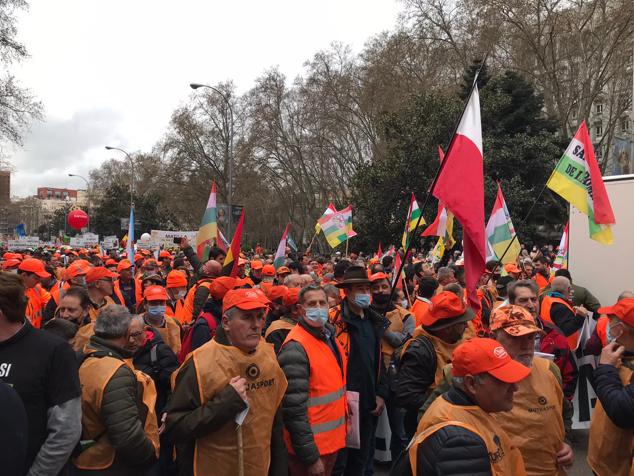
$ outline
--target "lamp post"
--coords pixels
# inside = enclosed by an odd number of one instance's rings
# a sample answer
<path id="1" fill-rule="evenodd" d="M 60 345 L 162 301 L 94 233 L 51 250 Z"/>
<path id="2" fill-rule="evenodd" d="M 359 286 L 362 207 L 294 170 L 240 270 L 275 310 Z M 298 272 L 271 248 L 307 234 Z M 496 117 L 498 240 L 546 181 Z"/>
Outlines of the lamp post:
<path id="1" fill-rule="evenodd" d="M 219 89 L 213 86 L 197 83 L 190 83 L 190 87 L 195 90 L 202 87 L 210 89 L 220 95 L 228 107 L 230 112 L 229 142 L 228 161 L 228 190 L 227 199 L 229 212 L 228 221 L 228 227 L 227 234 L 231 239 L 232 217 L 232 196 L 233 172 L 234 150 L 233 135 L 234 137 L 234 114 L 232 106 L 226 94 Z"/>
<path id="2" fill-rule="evenodd" d="M 73 174 L 69 173 L 68 176 L 82 179 L 86 184 L 87 200 L 87 207 L 90 212 L 91 206 L 91 202 L 90 187 L 89 182 L 85 177 L 75 174 Z"/>
<path id="3" fill-rule="evenodd" d="M 126 155 L 127 159 L 130 161 L 131 169 L 131 180 L 130 201 L 130 205 L 132 209 L 134 206 L 134 201 L 133 197 L 135 185 L 134 162 L 132 158 L 129 153 L 122 149 L 117 147 L 105 146 L 105 150 L 116 150 L 121 152 Z"/>

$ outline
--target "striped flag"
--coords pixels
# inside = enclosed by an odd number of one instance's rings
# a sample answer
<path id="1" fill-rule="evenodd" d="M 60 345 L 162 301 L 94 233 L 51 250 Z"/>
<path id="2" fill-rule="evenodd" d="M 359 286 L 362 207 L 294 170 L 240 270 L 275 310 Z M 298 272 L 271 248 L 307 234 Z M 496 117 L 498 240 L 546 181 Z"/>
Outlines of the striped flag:
<path id="1" fill-rule="evenodd" d="M 515 262 L 521 251 L 521 246 L 518 239 L 514 239 L 516 234 L 513 225 L 500 185 L 498 182 L 497 196 L 488 222 L 486 228 L 488 242 L 494 254 L 494 259 L 498 260 L 502 259 L 503 264 Z M 508 247 L 508 252 L 504 253 Z"/>
<path id="2" fill-rule="evenodd" d="M 394 257 L 396 253 L 395 247 L 393 244 L 385 253 L 380 256 L 381 260 L 387 256 Z"/>
<path id="3" fill-rule="evenodd" d="M 277 250 L 274 260 L 274 266 L 276 270 L 285 264 L 285 259 L 287 240 L 290 224 L 287 224 L 280 241 Z"/>
<path id="4" fill-rule="evenodd" d="M 357 233 L 353 230 L 352 225 L 352 208 L 350 204 L 349 206 L 337 213 L 342 213 L 345 218 L 347 230 L 347 237 L 350 238 L 357 236 Z"/>
<path id="5" fill-rule="evenodd" d="M 230 245 L 229 241 L 226 238 L 219 227 L 217 227 L 218 237 L 217 235 L 216 245 L 222 250 L 226 253 L 227 250 Z"/>
<path id="6" fill-rule="evenodd" d="M 421 211 L 415 198 L 414 192 L 411 196 L 406 223 L 402 238 L 402 245 L 404 250 L 408 248 L 411 233 L 414 232 L 417 226 L 419 218 L 421 217 Z M 421 218 L 420 223 L 425 225 L 425 220 Z"/>
<path id="7" fill-rule="evenodd" d="M 350 229 L 346 212 L 347 209 L 342 211 L 325 214 L 320 218 L 318 223 L 326 238 L 329 245 L 333 248 L 344 242 L 349 238 L 348 234 Z M 350 217 L 351 215 L 351 206 L 350 209 Z"/>
<path id="8" fill-rule="evenodd" d="M 241 246 L 241 237 L 243 228 L 245 211 L 243 207 L 241 215 L 232 240 L 231 244 L 229 248 L 223 265 L 222 275 L 234 277 L 237 275 L 239 258 Z"/>
<path id="9" fill-rule="evenodd" d="M 215 181 L 213 181 L 211 190 L 206 209 L 203 216 L 196 240 L 198 258 L 199 257 L 203 262 L 208 260 L 209 249 L 212 245 L 214 240 L 218 239 L 216 199 L 217 194 Z"/>
<path id="10" fill-rule="evenodd" d="M 295 242 L 292 237 L 290 233 L 287 236 L 287 245 L 295 252 L 299 251 L 298 250 L 297 244 Z"/>
<path id="11" fill-rule="evenodd" d="M 588 132 L 585 121 L 583 121 L 552 174 L 547 183 L 548 188 L 558 194 L 581 212 L 588 216 L 589 232 L 590 238 L 603 244 L 609 245 L 613 243 L 613 238 L 611 228 L 616 222 L 610 202 L 594 152 L 591 139 Z"/>
<path id="12" fill-rule="evenodd" d="M 554 276 L 555 272 L 560 269 L 567 268 L 568 266 L 568 239 L 569 223 L 567 223 L 564 229 L 561 239 L 560 243 L 555 260 L 551 269 L 551 276 Z"/>
<path id="13" fill-rule="evenodd" d="M 320 219 L 318 221 L 315 226 L 315 233 L 319 233 L 321 231 L 321 227 L 320 220 L 328 215 L 330 215 L 338 212 L 332 203 L 330 203 Z"/>
<path id="14" fill-rule="evenodd" d="M 455 241 L 453 237 L 453 231 L 454 217 L 452 213 L 446 209 L 443 203 L 439 201 L 438 206 L 438 212 L 434 221 L 423 231 L 422 236 L 438 236 L 444 238 L 444 245 L 447 249 L 451 249 L 455 245 Z"/>

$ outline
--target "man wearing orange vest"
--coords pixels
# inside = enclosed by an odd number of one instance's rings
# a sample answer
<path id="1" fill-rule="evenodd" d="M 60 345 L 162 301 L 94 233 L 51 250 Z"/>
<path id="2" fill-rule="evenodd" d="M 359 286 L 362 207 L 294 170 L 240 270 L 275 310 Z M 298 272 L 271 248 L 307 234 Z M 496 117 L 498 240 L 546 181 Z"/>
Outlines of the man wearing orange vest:
<path id="1" fill-rule="evenodd" d="M 136 309 L 136 288 L 137 284 L 133 274 L 133 264 L 127 259 L 122 259 L 117 266 L 117 273 L 119 273 L 119 277 L 114 285 L 114 290 L 116 294 L 122 296 L 125 302 L 120 304 L 125 305 L 133 313 Z"/>
<path id="2" fill-rule="evenodd" d="M 146 305 L 146 310 L 142 315 L 145 323 L 158 331 L 166 344 L 170 347 L 173 352 L 177 355 L 181 348 L 181 327 L 178 321 L 174 318 L 166 315 L 168 295 L 166 290 L 161 286 L 153 285 L 146 288 L 144 292 L 144 298 Z"/>
<path id="3" fill-rule="evenodd" d="M 289 332 L 277 358 L 288 381 L 288 388 L 282 405 L 285 425 L 285 440 L 289 453 L 289 476 L 300 476 L 311 474 L 330 476 L 339 451 L 346 446 L 346 357 L 334 334 L 334 328 L 328 322 L 328 303 L 326 295 L 321 287 L 313 285 L 303 288 L 299 295 L 298 305 L 300 316 L 297 325 Z"/>
<path id="4" fill-rule="evenodd" d="M 186 296 L 183 307 L 183 321 L 187 323 L 192 323 L 198 318 L 209 296 L 209 289 L 212 281 L 222 273 L 222 266 L 216 260 L 208 260 L 201 268 L 201 277 L 189 291 Z"/>
<path id="5" fill-rule="evenodd" d="M 101 310 L 95 322 L 95 332 L 86 348 L 86 357 L 80 367 L 79 374 L 82 390 L 82 450 L 72 460 L 77 475 L 107 474 L 118 475 L 143 474 L 156 462 L 159 452 L 159 436 L 155 412 L 156 390 L 153 382 L 149 376 L 135 370 L 131 362 L 132 354 L 124 349 L 127 343 L 131 315 L 124 306 L 112 305 Z"/>
<path id="6" fill-rule="evenodd" d="M 174 388 L 166 422 L 166 435 L 178 445 L 180 474 L 195 474 L 199 476 L 233 476 L 243 471 L 244 476 L 287 475 L 287 455 L 282 436 L 281 402 L 287 387 L 287 381 L 277 361 L 272 347 L 261 338 L 268 300 L 259 290 L 237 289 L 226 292 L 223 302 L 222 325 L 212 340 L 190 353 L 176 375 Z"/>
<path id="7" fill-rule="evenodd" d="M 596 405 L 592 416 L 588 452 L 588 463 L 597 476 L 630 476 L 634 467 L 632 456 L 634 420 L 634 385 L 632 381 L 634 373 L 634 363 L 631 356 L 634 351 L 634 298 L 625 298 L 620 300 L 613 306 L 600 308 L 599 312 L 609 317 L 609 333 L 612 341 L 604 347 L 597 367 L 594 372 L 595 388 L 599 401 Z"/>
<path id="8" fill-rule="evenodd" d="M 26 289 L 25 294 L 28 300 L 26 312 L 26 317 L 35 328 L 41 328 L 43 313 L 45 307 L 50 299 L 50 294 L 40 285 L 40 279 L 51 276 L 45 269 L 44 264 L 41 260 L 32 258 L 27 258 L 18 265 L 18 272 Z"/>
<path id="9" fill-rule="evenodd" d="M 539 288 L 540 293 L 548 286 L 551 281 L 550 268 L 550 262 L 548 258 L 542 255 L 541 255 L 534 259 L 535 271 L 535 275 L 533 279 L 537 284 Z"/>
<path id="10" fill-rule="evenodd" d="M 114 280 L 118 276 L 104 267 L 96 267 L 89 270 L 86 276 L 87 291 L 93 305 L 90 314 L 93 321 L 95 320 L 99 309 L 110 304 L 116 304 L 112 297 L 114 286 Z"/>
<path id="11" fill-rule="evenodd" d="M 431 298 L 432 307 L 423 317 L 421 326 L 415 329 L 412 339 L 405 344 L 402 351 L 395 385 L 396 401 L 400 406 L 406 409 L 404 425 L 407 438 L 412 437 L 416 429 L 419 411 L 433 390 L 442 380 L 442 370 L 445 365 L 451 362 L 452 354 L 460 342 L 467 327 L 467 323 L 474 318 L 475 314 L 465 303 L 461 298 L 451 291 L 444 291 Z"/>
<path id="12" fill-rule="evenodd" d="M 166 315 L 174 318 L 182 324 L 185 324 L 184 311 L 184 300 L 186 296 L 188 283 L 186 275 L 182 272 L 177 270 L 172 270 L 167 274 L 166 283 L 167 294 L 169 298 L 167 302 Z"/>
<path id="13" fill-rule="evenodd" d="M 416 299 L 412 305 L 411 310 L 415 317 L 415 327 L 421 326 L 423 316 L 428 312 L 431 306 L 431 299 L 436 293 L 440 291 L 440 286 L 437 280 L 433 277 L 427 276 L 422 276 L 424 277 L 417 278 L 418 284 Z"/>
<path id="14" fill-rule="evenodd" d="M 434 401 L 423 416 L 408 450 L 409 464 L 413 475 L 437 476 L 443 474 L 492 474 L 496 476 L 524 476 L 526 473 L 521 453 L 491 413 L 512 410 L 513 398 L 518 383 L 531 373 L 529 368 L 512 359 L 502 345 L 494 340 L 485 338 L 473 338 L 459 345 L 453 353 L 453 377 L 451 389 Z M 392 474 L 407 474 L 401 471 Z M 396 465 L 401 468 L 402 461 Z"/>

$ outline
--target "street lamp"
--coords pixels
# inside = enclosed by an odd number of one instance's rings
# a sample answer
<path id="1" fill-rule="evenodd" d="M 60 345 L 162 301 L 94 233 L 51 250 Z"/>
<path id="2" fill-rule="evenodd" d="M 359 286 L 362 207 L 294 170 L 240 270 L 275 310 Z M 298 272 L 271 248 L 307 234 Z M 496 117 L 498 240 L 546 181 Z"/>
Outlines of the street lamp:
<path id="1" fill-rule="evenodd" d="M 131 180 L 130 201 L 130 205 L 132 209 L 134 206 L 134 202 L 133 195 L 135 187 L 134 161 L 133 160 L 129 153 L 122 149 L 117 147 L 105 146 L 105 150 L 116 150 L 121 152 L 126 155 L 130 162 L 131 168 Z"/>
<path id="2" fill-rule="evenodd" d="M 229 177 L 228 184 L 228 193 L 227 199 L 229 212 L 228 223 L 228 228 L 227 232 L 229 237 L 231 237 L 232 219 L 232 195 L 234 148 L 233 138 L 234 134 L 234 114 L 233 109 L 228 97 L 218 88 L 208 85 L 197 83 L 190 83 L 190 87 L 195 90 L 202 87 L 210 89 L 220 95 L 228 107 L 230 112 L 230 128 L 229 132 L 230 136 L 229 141 L 228 173 Z"/>

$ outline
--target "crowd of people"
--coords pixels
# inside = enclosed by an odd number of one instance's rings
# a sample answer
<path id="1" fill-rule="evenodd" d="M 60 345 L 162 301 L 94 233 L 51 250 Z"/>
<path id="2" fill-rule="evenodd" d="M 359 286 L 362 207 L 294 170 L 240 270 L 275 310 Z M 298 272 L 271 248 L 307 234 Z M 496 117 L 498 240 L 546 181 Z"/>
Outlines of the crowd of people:
<path id="1" fill-rule="evenodd" d="M 583 343 L 586 353 L 598 356 L 592 380 L 599 400 L 593 412 L 587 462 L 597 476 L 631 474 L 634 416 L 634 361 L 634 292 L 623 291 L 614 305 L 603 307 L 589 290 L 575 283 L 565 267 L 552 274 L 553 248 L 524 250 L 515 263 L 488 262 L 477 289 L 480 310 L 468 307 L 459 252 L 440 265 L 416 251 L 405 256 L 402 275 L 394 266 L 394 257 L 297 254 L 288 249 L 284 266 L 273 266 L 273 257 L 262 250 L 238 257 L 237 276 L 223 276 L 224 250 L 213 247 L 203 263 L 184 237 L 177 250 L 153 253 L 141 250 L 133 256 L 114 251 L 102 256 L 100 250 L 60 248 L 2 255 L 0 292 L 0 473 L 7 476 L 104 475 L 292 476 L 373 475 L 377 424 L 380 416 L 389 420 L 392 475 L 564 475 L 575 459 L 570 442 L 573 401 L 579 370 L 575 358 L 584 321 L 597 321 L 593 336 Z"/>

